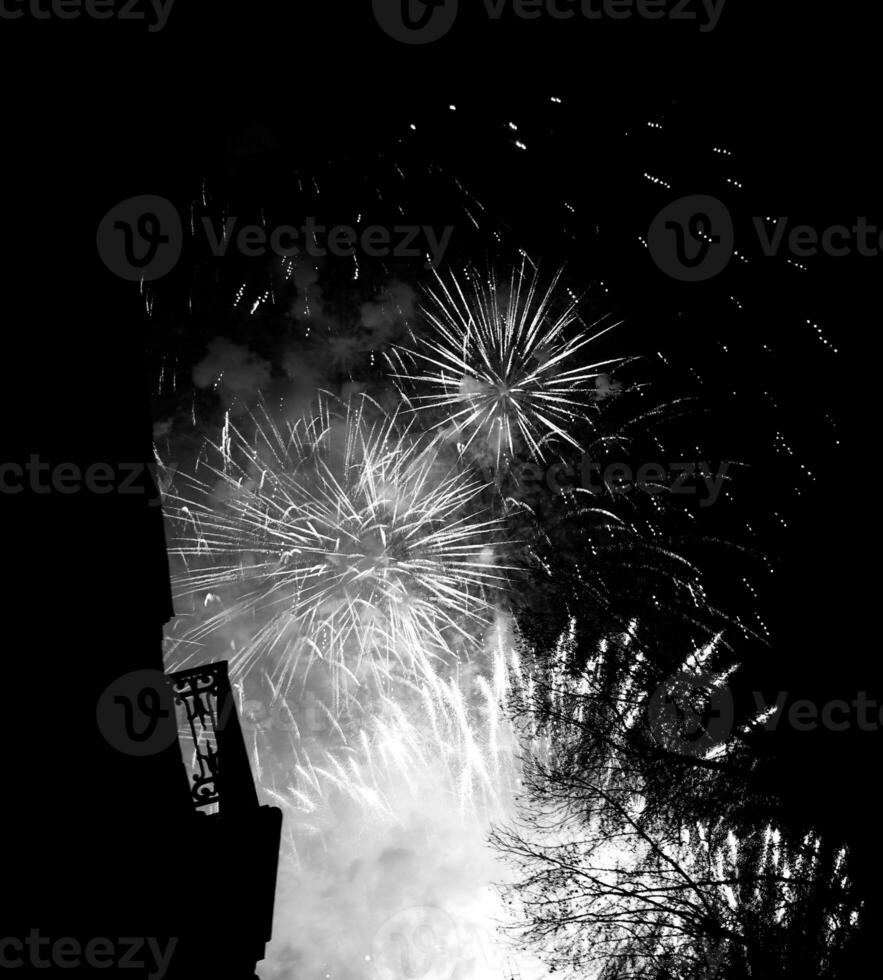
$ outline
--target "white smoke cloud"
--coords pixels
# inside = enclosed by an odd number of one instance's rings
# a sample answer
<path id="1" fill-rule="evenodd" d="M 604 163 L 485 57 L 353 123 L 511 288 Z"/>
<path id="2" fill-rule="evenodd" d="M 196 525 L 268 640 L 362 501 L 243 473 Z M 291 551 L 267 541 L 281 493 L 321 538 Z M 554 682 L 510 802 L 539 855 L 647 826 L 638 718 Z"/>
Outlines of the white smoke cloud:
<path id="1" fill-rule="evenodd" d="M 270 364 L 247 348 L 224 338 L 216 338 L 209 343 L 207 355 L 193 368 L 193 379 L 196 386 L 203 389 L 211 387 L 217 391 L 227 407 L 243 408 L 255 400 L 260 391 L 269 384 L 271 373 Z"/>
<path id="2" fill-rule="evenodd" d="M 412 288 L 406 284 L 393 280 L 375 300 L 362 305 L 360 312 L 362 325 L 370 333 L 372 347 L 384 346 L 399 333 L 403 324 L 414 316 L 415 308 L 416 294 Z"/>

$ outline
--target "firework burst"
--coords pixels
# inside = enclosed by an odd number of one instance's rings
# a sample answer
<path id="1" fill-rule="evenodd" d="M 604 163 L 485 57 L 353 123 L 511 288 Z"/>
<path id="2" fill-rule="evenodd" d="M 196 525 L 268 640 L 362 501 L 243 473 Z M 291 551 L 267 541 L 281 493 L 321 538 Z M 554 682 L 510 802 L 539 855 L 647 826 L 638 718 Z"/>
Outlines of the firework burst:
<path id="1" fill-rule="evenodd" d="M 404 693 L 381 694 L 372 705 L 357 733 L 347 734 L 326 709 L 326 716 L 334 730 L 317 756 L 303 750 L 310 737 L 294 723 L 289 734 L 291 754 L 297 765 L 268 774 L 267 792 L 296 816 L 298 825 L 329 806 L 332 799 L 351 801 L 359 809 L 366 809 L 381 822 L 396 823 L 431 786 L 436 806 L 461 819 L 474 820 L 500 816 L 507 810 L 519 767 L 512 729 L 504 709 L 514 684 L 520 684 L 520 662 L 509 617 L 499 613 L 484 642 L 480 662 L 450 672 L 451 676 L 430 675 Z M 261 771 L 259 740 L 255 732 L 254 748 L 257 771 Z"/>
<path id="2" fill-rule="evenodd" d="M 466 450 L 478 442 L 498 465 L 523 449 L 544 460 L 550 443 L 558 439 L 582 450 L 572 432 L 574 424 L 586 420 L 588 406 L 602 377 L 601 368 L 617 362 L 617 358 L 587 363 L 586 348 L 616 324 L 596 330 L 580 328 L 576 301 L 570 297 L 562 307 L 556 300 L 560 271 L 546 288 L 541 288 L 537 273 L 527 275 L 524 264 L 502 285 L 494 277 L 465 289 L 455 275 L 448 282 L 437 275 L 437 288 L 428 290 L 431 302 L 423 309 L 431 331 L 413 350 L 397 349 L 391 357 L 398 378 L 415 386 L 414 404 L 419 408 L 442 413 L 444 417 L 433 427 L 448 430 Z"/>
<path id="3" fill-rule="evenodd" d="M 187 641 L 198 643 L 215 631 L 226 629 L 238 637 L 233 666 L 241 672 L 272 661 L 276 678 L 286 687 L 320 661 L 330 666 L 336 693 L 371 677 L 379 681 L 429 676 L 434 663 L 469 645 L 491 619 L 490 594 L 503 583 L 504 571 L 498 553 L 500 522 L 486 515 L 480 501 L 485 486 L 460 468 L 442 463 L 438 445 L 414 435 L 408 426 L 364 396 L 344 404 L 324 396 L 315 415 L 280 425 L 266 409 L 250 417 L 251 436 L 229 421 L 218 447 L 219 464 L 208 465 L 210 480 L 194 477 L 172 501 L 174 514 L 183 531 L 173 550 L 187 569 L 177 580 L 179 597 L 191 596 L 214 610 L 188 631 Z"/>
<path id="4" fill-rule="evenodd" d="M 286 815 L 285 859 L 280 870 L 280 903 L 286 910 L 277 923 L 276 945 L 268 957 L 284 962 L 286 942 L 298 948 L 307 932 L 314 950 L 316 929 L 324 930 L 339 917 L 339 902 L 348 902 L 346 923 L 323 948 L 335 951 L 310 974 L 351 975 L 340 962 L 372 962 L 372 968 L 352 975 L 390 980 L 400 974 L 400 940 L 421 942 L 427 931 L 420 928 L 422 911 L 430 907 L 450 928 L 452 942 L 436 962 L 436 970 L 468 980 L 504 977 L 506 958 L 516 955 L 497 927 L 505 913 L 490 883 L 498 869 L 484 842 L 492 823 L 510 818 L 520 782 L 521 752 L 504 706 L 513 687 L 522 677 L 517 637 L 511 616 L 499 612 L 475 662 L 425 678 L 420 686 L 375 698 L 358 731 L 343 731 L 327 714 L 334 731 L 312 737 L 303 727 L 291 726 L 286 750 L 274 761 L 259 733 L 252 748 L 265 793 Z"/>

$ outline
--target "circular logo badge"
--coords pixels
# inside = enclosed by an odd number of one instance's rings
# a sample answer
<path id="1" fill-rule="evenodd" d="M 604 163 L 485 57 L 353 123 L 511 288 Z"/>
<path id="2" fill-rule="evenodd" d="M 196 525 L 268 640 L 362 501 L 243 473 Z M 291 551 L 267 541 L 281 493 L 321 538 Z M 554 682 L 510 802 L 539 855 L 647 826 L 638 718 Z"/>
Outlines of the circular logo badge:
<path id="1" fill-rule="evenodd" d="M 395 40 L 406 44 L 425 44 L 439 40 L 449 32 L 457 17 L 459 0 L 373 0 L 374 15 L 378 23 L 385 33 Z"/>
<path id="2" fill-rule="evenodd" d="M 650 730 L 659 743 L 668 751 L 687 756 L 700 757 L 716 746 L 726 741 L 732 731 L 735 713 L 731 690 L 712 675 L 682 671 L 665 681 L 653 694 L 648 704 L 648 718 Z"/>
<path id="3" fill-rule="evenodd" d="M 180 257 L 183 245 L 183 227 L 178 212 L 168 200 L 154 195 L 142 195 L 122 202 L 110 210 L 99 224 L 96 241 L 99 255 L 106 266 L 116 275 L 128 281 L 152 281 L 160 278 L 172 270 Z"/>
<path id="4" fill-rule="evenodd" d="M 372 965 L 376 974 L 383 980 L 450 980 L 458 966 L 460 955 L 460 946 L 456 924 L 450 915 L 442 909 L 426 906 L 418 906 L 401 911 L 384 922 L 372 939 Z"/>
<path id="5" fill-rule="evenodd" d="M 669 276 L 680 281 L 693 282 L 708 280 L 724 270 L 732 257 L 735 245 L 735 235 L 732 217 L 723 203 L 714 197 L 703 195 L 693 195 L 672 202 L 657 215 L 650 227 L 647 240 L 651 256 L 658 267 Z"/>
<path id="6" fill-rule="evenodd" d="M 116 680 L 104 691 L 97 705 L 97 724 L 104 738 L 112 747 L 127 755 L 142 756 L 157 754 L 169 748 L 177 739 L 177 726 L 170 680 L 162 671 L 145 669 L 130 673 Z"/>

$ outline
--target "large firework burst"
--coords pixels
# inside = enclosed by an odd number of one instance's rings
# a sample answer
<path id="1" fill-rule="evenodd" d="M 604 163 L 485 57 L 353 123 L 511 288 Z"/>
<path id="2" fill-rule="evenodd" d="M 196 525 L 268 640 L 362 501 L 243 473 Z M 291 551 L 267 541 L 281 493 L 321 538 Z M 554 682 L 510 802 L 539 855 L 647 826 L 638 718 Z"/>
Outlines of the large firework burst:
<path id="1" fill-rule="evenodd" d="M 187 565 L 177 580 L 179 596 L 194 596 L 213 610 L 186 637 L 197 642 L 223 628 L 236 635 L 233 663 L 241 671 L 269 658 L 285 687 L 319 660 L 331 666 L 335 692 L 366 679 L 410 679 L 432 670 L 433 663 L 473 640 L 491 620 L 490 592 L 502 583 L 504 571 L 497 550 L 500 522 L 486 515 L 480 501 L 484 485 L 460 468 L 443 465 L 437 445 L 413 434 L 408 426 L 363 395 L 345 404 L 323 396 L 314 415 L 279 424 L 266 409 L 252 415 L 246 427 L 228 423 L 207 481 L 195 476 L 171 501 L 182 532 L 172 551 Z"/>
<path id="2" fill-rule="evenodd" d="M 431 332 L 410 350 L 399 349 L 392 355 L 398 378 L 417 386 L 413 400 L 418 407 L 444 413 L 434 427 L 448 429 L 466 449 L 477 442 L 498 464 L 522 449 L 543 460 L 550 443 L 556 439 L 582 449 L 572 432 L 575 423 L 584 420 L 603 368 L 619 359 L 588 362 L 584 349 L 616 324 L 596 330 L 579 327 L 576 299 L 568 298 L 563 305 L 558 302 L 559 271 L 547 287 L 541 288 L 537 272 L 527 274 L 524 263 L 501 285 L 492 274 L 486 282 L 476 280 L 466 289 L 454 274 L 448 281 L 437 275 L 437 288 L 428 290 L 431 302 L 423 309 Z"/>

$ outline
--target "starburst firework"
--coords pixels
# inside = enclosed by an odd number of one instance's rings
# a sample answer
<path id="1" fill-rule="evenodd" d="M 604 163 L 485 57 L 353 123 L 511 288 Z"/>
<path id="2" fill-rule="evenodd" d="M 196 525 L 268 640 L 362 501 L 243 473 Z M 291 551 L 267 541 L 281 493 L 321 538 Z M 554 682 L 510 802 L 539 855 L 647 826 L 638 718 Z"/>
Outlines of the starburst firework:
<path id="1" fill-rule="evenodd" d="M 433 426 L 446 429 L 467 449 L 478 441 L 497 463 L 523 449 L 544 460 L 550 443 L 556 439 L 582 449 L 572 432 L 574 424 L 584 420 L 603 367 L 617 362 L 616 358 L 587 363 L 585 349 L 616 324 L 595 330 L 578 327 L 577 301 L 570 299 L 562 306 L 556 302 L 560 271 L 544 290 L 536 273 L 528 275 L 523 264 L 503 285 L 493 276 L 466 289 L 455 275 L 447 281 L 437 275 L 437 287 L 428 291 L 431 301 L 423 310 L 431 331 L 413 350 L 397 349 L 391 357 L 398 378 L 415 386 L 417 392 L 412 399 L 419 409 L 441 411 L 444 417 Z"/>
<path id="2" fill-rule="evenodd" d="M 434 663 L 473 641 L 491 619 L 490 592 L 502 583 L 504 572 L 497 551 L 500 523 L 485 514 L 480 501 L 484 485 L 460 468 L 443 464 L 438 445 L 414 434 L 408 426 L 364 396 L 345 404 L 323 396 L 316 414 L 280 425 L 265 408 L 250 417 L 251 435 L 229 422 L 207 481 L 194 476 L 171 503 L 183 531 L 173 550 L 187 568 L 177 579 L 178 594 L 221 606 L 188 631 L 187 640 L 198 642 L 224 627 L 241 636 L 232 662 L 240 672 L 271 659 L 277 678 L 287 687 L 319 660 L 331 666 L 335 692 L 373 676 L 375 680 L 409 679 L 431 673 Z"/>

